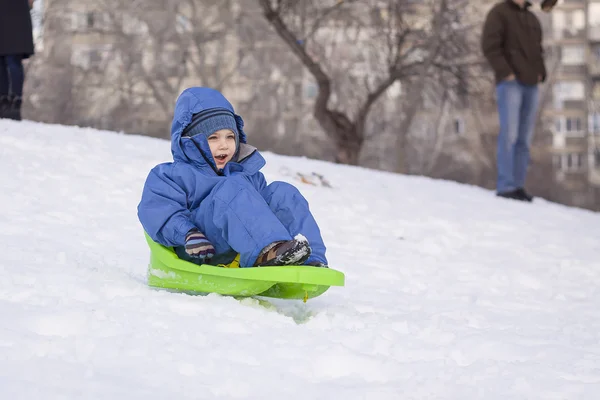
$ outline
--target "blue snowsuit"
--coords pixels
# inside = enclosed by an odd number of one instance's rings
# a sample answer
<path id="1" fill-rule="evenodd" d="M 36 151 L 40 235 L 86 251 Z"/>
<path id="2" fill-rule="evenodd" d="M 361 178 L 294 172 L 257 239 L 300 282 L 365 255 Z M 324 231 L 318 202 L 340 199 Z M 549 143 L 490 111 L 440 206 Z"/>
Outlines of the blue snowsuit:
<path id="1" fill-rule="evenodd" d="M 138 208 L 138 217 L 144 229 L 154 241 L 168 247 L 184 246 L 186 234 L 193 228 L 199 229 L 215 247 L 216 254 L 215 259 L 221 254 L 239 253 L 241 267 L 251 267 L 262 249 L 273 242 L 290 240 L 299 233 L 308 239 L 312 253 L 307 263 L 318 261 L 327 264 L 325 254 L 326 250 L 319 228 L 310 211 L 308 202 L 294 186 L 284 182 L 274 182 L 268 185 L 263 174 L 259 170 L 265 165 L 265 161 L 256 148 L 247 144 L 241 116 L 235 115 L 239 136 L 239 146 L 236 161 L 229 161 L 222 170 L 217 170 L 206 135 L 182 136 L 182 132 L 190 122 L 194 114 L 210 109 L 221 108 L 234 112 L 232 105 L 220 92 L 209 88 L 194 87 L 184 90 L 177 100 L 171 130 L 171 146 L 174 162 L 159 164 L 151 170 L 145 184 Z"/>

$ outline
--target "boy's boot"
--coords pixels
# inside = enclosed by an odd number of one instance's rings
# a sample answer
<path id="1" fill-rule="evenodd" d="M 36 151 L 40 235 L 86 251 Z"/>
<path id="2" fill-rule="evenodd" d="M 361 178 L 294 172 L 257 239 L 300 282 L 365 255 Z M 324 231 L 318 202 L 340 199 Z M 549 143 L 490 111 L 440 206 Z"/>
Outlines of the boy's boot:
<path id="1" fill-rule="evenodd" d="M 303 265 L 309 257 L 311 253 L 311 249 L 307 241 L 302 240 L 293 239 L 289 241 L 274 242 L 263 249 L 257 258 L 254 266 L 258 267 L 265 266 Z"/>
<path id="2" fill-rule="evenodd" d="M 324 264 L 323 262 L 317 261 L 313 261 L 306 264 L 307 266 L 311 266 L 323 268 L 329 268 L 328 265 Z"/>

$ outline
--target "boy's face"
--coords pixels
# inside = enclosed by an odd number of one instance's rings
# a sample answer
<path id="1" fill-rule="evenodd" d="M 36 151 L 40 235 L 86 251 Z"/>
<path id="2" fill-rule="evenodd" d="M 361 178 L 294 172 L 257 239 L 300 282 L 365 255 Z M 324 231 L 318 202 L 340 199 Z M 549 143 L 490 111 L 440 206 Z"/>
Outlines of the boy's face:
<path id="1" fill-rule="evenodd" d="M 230 129 L 221 129 L 208 136 L 208 141 L 211 152 L 218 169 L 222 169 L 228 162 L 232 160 L 236 150 L 236 144 L 235 135 Z"/>

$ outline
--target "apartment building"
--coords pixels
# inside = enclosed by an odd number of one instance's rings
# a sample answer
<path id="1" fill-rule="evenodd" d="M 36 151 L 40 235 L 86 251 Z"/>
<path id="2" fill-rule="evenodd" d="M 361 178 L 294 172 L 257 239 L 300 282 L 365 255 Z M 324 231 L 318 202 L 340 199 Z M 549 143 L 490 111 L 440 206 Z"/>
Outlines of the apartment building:
<path id="1" fill-rule="evenodd" d="M 547 109 L 545 117 L 551 121 L 553 141 L 552 145 L 553 163 L 557 176 L 577 197 L 578 192 L 582 200 L 586 195 L 589 201 L 590 191 L 600 190 L 600 173 L 600 0 L 562 0 L 551 13 L 546 29 L 546 46 L 555 57 L 549 57 L 549 69 L 552 74 L 550 82 L 553 104 Z"/>
<path id="2" fill-rule="evenodd" d="M 168 136 L 168 129 L 175 98 L 187 86 L 213 84 L 221 79 L 219 75 L 227 76 L 236 65 L 237 41 L 233 32 L 222 21 L 231 18 L 230 10 L 220 3 L 196 8 L 194 2 L 151 2 L 123 3 L 116 0 L 102 2 L 65 0 L 43 0 L 44 21 L 43 28 L 45 59 L 55 59 L 65 72 L 63 79 L 69 79 L 63 86 L 69 86 L 72 105 L 75 109 L 76 121 L 65 121 L 102 128 L 141 133 L 162 137 Z M 206 39 L 197 33 L 207 30 L 202 24 L 209 24 L 212 32 L 224 32 Z M 216 71 L 209 77 L 202 71 Z"/>

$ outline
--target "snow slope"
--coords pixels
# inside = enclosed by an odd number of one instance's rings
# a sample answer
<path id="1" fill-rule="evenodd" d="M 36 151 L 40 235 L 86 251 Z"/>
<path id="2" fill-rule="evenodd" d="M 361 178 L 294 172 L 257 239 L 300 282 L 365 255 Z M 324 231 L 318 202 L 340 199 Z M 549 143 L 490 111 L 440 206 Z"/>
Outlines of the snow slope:
<path id="1" fill-rule="evenodd" d="M 0 120 L 0 399 L 382 399 L 598 399 L 600 391 L 600 214 L 538 200 L 530 205 L 496 198 L 491 192 L 475 187 L 266 153 L 266 179 L 295 182 L 308 199 L 324 234 L 331 265 L 346 274 L 346 287 L 334 288 L 310 302 L 248 299 L 240 301 L 219 295 L 193 296 L 149 289 L 145 284 L 148 250 L 135 212 L 149 168 L 171 158 L 168 141 L 80 128 Z M 323 173 L 334 188 L 308 186 L 288 176 L 286 169 Z"/>

